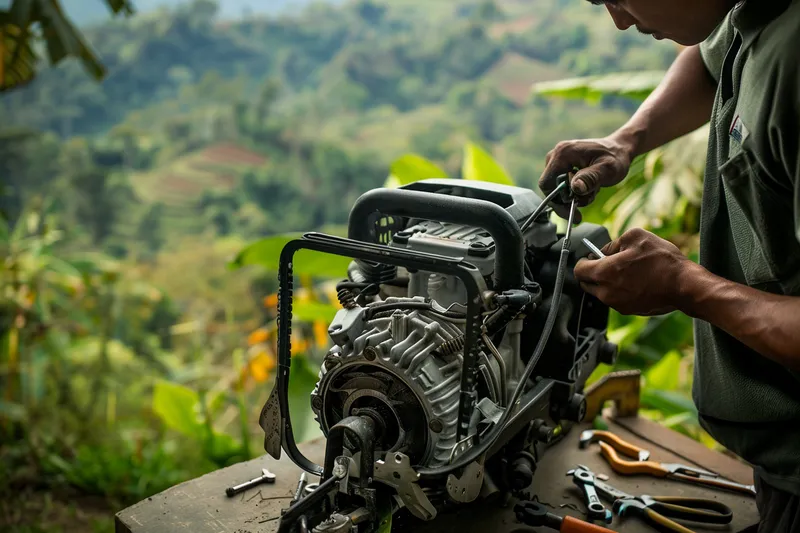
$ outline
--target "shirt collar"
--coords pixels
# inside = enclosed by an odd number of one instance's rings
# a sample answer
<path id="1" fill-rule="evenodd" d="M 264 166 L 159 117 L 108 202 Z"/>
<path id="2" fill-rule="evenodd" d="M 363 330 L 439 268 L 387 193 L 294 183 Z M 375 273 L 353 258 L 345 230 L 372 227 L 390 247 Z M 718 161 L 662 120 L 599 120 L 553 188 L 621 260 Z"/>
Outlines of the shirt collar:
<path id="1" fill-rule="evenodd" d="M 759 34 L 762 29 L 779 16 L 796 0 L 742 0 L 735 5 L 732 11 L 732 21 L 733 25 L 742 36 L 745 43 L 752 40 Z"/>

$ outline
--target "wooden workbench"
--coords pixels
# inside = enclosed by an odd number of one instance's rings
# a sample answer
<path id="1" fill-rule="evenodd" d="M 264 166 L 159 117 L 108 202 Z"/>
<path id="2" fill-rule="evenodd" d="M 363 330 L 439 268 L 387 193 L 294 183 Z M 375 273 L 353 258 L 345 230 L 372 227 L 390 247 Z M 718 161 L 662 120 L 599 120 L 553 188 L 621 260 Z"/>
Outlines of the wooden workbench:
<path id="1" fill-rule="evenodd" d="M 196 533 L 270 533 L 276 530 L 280 508 L 287 507 L 301 472 L 285 455 L 278 461 L 266 456 L 232 466 L 180 484 L 119 512 L 116 516 L 116 533 L 163 533 L 177 531 Z M 608 475 L 610 484 L 631 494 L 691 496 L 719 499 L 735 511 L 731 526 L 703 526 L 686 524 L 695 531 L 720 531 L 738 533 L 759 522 L 754 498 L 729 492 L 703 488 L 671 480 L 661 480 L 645 476 L 621 476 L 614 474 L 600 454 L 596 444 L 584 450 L 578 448 L 579 432 L 586 426 L 573 429 L 562 442 L 548 450 L 537 469 L 533 488 L 540 501 L 552 507 L 552 512 L 584 518 L 585 509 L 579 492 L 565 472 L 579 464 L 585 465 L 596 473 Z M 652 459 L 661 462 L 678 462 L 716 472 L 738 483 L 753 484 L 752 470 L 743 463 L 708 449 L 695 441 L 641 418 L 625 418 L 609 422 L 610 429 L 624 438 L 651 451 Z M 513 505 L 485 504 L 468 505 L 456 515 L 448 514 L 445 518 L 413 528 L 416 533 L 454 533 L 546 531 L 524 527 L 514 519 Z M 278 476 L 275 485 L 262 485 L 231 498 L 225 497 L 224 488 L 256 477 L 265 466 Z M 623 520 L 616 516 L 609 527 L 620 533 L 652 533 L 653 529 L 634 518 Z M 300 446 L 307 457 L 322 465 L 325 444 L 320 439 Z M 603 502 L 609 509 L 611 502 Z"/>

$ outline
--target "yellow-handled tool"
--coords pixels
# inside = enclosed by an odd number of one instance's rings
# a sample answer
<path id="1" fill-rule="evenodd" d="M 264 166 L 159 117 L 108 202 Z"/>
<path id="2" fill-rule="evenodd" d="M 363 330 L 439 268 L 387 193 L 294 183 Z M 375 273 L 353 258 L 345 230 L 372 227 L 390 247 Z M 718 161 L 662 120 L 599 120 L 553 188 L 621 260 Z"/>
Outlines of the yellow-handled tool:
<path id="1" fill-rule="evenodd" d="M 630 461 L 620 458 L 613 447 L 605 442 L 600 442 L 601 452 L 615 472 L 626 475 L 639 474 L 650 475 L 656 477 L 676 479 L 680 481 L 728 490 L 747 494 L 755 497 L 756 491 L 754 486 L 741 484 L 721 478 L 718 474 L 693 467 L 680 464 L 664 463 L 652 461 Z"/>

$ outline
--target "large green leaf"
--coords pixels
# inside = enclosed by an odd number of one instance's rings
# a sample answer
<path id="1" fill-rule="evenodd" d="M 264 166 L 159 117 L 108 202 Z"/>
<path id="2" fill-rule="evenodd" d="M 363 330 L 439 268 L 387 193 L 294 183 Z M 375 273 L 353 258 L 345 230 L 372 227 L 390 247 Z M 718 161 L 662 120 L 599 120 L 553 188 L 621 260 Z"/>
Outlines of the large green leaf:
<path id="1" fill-rule="evenodd" d="M 426 179 L 437 178 L 448 178 L 447 173 L 429 160 L 421 156 L 414 154 L 406 154 L 394 161 L 390 167 L 391 173 L 387 182 L 391 186 L 400 186 L 405 185 Z"/>
<path id="2" fill-rule="evenodd" d="M 318 379 L 318 374 L 314 372 L 310 363 L 304 355 L 297 355 L 292 358 L 290 372 L 288 396 L 291 421 L 295 440 L 299 443 L 313 439 L 321 435 L 321 431 L 314 417 L 310 402 L 310 395 Z"/>
<path id="3" fill-rule="evenodd" d="M 679 376 L 682 357 L 680 353 L 676 351 L 671 351 L 664 356 L 657 364 L 653 366 L 645 372 L 646 387 L 664 390 L 673 390 L 677 388 L 679 384 Z"/>
<path id="4" fill-rule="evenodd" d="M 292 310 L 293 319 L 305 322 L 313 322 L 322 321 L 326 323 L 330 323 L 338 310 L 336 306 L 325 303 L 310 301 L 300 301 L 293 303 Z"/>
<path id="5" fill-rule="evenodd" d="M 592 103 L 598 102 L 605 96 L 622 96 L 642 101 L 655 89 L 664 77 L 665 71 L 643 71 L 639 72 L 626 72 L 603 75 L 571 78 L 553 81 L 540 82 L 533 85 L 532 92 L 537 95 L 581 100 Z"/>
<path id="6" fill-rule="evenodd" d="M 514 181 L 510 177 L 502 166 L 488 153 L 475 143 L 466 143 L 464 149 L 464 155 L 462 171 L 462 179 L 490 182 L 509 185 L 514 185 Z"/>
<path id="7" fill-rule="evenodd" d="M 678 415 L 685 413 L 691 413 L 695 418 L 697 415 L 697 410 L 694 404 L 690 398 L 682 394 L 672 391 L 667 391 L 645 387 L 641 392 L 641 403 L 644 407 L 658 410 L 666 417 Z"/>
<path id="8" fill-rule="evenodd" d="M 155 384 L 152 404 L 153 410 L 167 426 L 187 436 L 201 438 L 205 435 L 203 425 L 198 418 L 196 411 L 199 401 L 198 393 L 182 385 L 165 381 L 160 381 Z"/>
<path id="9" fill-rule="evenodd" d="M 286 234 L 268 237 L 255 242 L 244 248 L 232 262 L 231 267 L 235 268 L 253 265 L 257 265 L 271 271 L 277 271 L 279 267 L 279 261 L 281 252 L 288 242 L 303 235 L 300 234 Z M 352 258 L 308 250 L 300 250 L 295 254 L 293 262 L 293 271 L 295 275 L 305 275 L 324 278 L 341 278 L 345 275 Z"/>

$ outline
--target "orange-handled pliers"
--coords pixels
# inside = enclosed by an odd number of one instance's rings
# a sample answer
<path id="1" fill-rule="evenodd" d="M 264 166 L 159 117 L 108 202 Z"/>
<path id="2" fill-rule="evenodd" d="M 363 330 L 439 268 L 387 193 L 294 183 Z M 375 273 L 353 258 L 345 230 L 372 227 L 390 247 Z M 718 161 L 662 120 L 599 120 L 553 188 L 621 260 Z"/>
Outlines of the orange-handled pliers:
<path id="1" fill-rule="evenodd" d="M 755 486 L 741 484 L 721 478 L 718 474 L 697 468 L 679 464 L 663 463 L 652 461 L 630 461 L 620 458 L 613 447 L 605 442 L 600 442 L 601 452 L 615 472 L 626 475 L 643 474 L 664 478 L 670 478 L 690 483 L 719 488 L 747 494 L 755 497 L 756 491 Z"/>
<path id="2" fill-rule="evenodd" d="M 650 457 L 649 451 L 634 445 L 622 439 L 612 432 L 603 430 L 591 430 L 586 430 L 581 433 L 579 445 L 581 449 L 588 447 L 591 443 L 598 442 L 605 442 L 611 444 L 617 450 L 632 458 L 636 458 L 640 461 L 647 461 Z"/>

